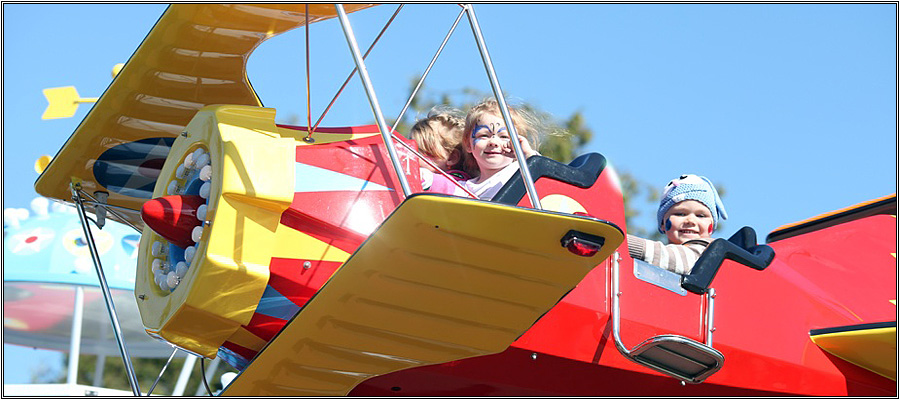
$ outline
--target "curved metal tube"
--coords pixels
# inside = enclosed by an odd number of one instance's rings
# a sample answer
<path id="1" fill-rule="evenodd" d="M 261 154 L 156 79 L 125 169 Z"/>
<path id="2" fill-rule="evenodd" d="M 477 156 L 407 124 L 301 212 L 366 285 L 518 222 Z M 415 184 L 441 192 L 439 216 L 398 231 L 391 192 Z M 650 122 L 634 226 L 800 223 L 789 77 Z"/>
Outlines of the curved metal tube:
<path id="1" fill-rule="evenodd" d="M 612 288 L 612 322 L 614 342 L 620 353 L 630 358 L 630 350 L 626 348 L 621 339 L 620 334 L 620 299 L 621 294 L 619 286 L 619 262 L 621 258 L 618 252 L 614 252 L 612 258 L 612 273 L 613 277 Z"/>

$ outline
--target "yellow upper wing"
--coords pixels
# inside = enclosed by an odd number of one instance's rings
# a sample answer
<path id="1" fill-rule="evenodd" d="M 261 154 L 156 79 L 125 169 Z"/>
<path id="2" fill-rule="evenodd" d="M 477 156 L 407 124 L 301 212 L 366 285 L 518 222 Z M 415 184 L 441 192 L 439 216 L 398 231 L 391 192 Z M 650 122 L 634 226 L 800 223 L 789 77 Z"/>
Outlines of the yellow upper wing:
<path id="1" fill-rule="evenodd" d="M 245 68 L 250 53 L 265 39 L 306 24 L 306 4 L 176 4 L 169 7 L 96 104 L 35 183 L 35 190 L 43 196 L 70 201 L 69 184 L 76 179 L 87 193 L 109 192 L 108 204 L 135 211 L 122 210 L 131 223 L 142 224 L 138 211 L 151 194 L 159 171 L 172 143 L 199 109 L 210 104 L 261 105 L 248 80 Z M 333 4 L 311 4 L 309 8 L 309 23 L 332 18 L 336 15 Z M 372 6 L 366 3 L 344 6 L 349 13 Z"/>

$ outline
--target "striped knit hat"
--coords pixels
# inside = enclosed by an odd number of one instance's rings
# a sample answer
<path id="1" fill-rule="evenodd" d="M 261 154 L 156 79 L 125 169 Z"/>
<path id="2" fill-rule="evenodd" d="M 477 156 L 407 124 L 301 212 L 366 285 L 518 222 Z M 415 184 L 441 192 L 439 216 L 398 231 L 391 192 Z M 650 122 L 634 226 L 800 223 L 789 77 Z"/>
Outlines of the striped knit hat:
<path id="1" fill-rule="evenodd" d="M 666 233 L 662 228 L 663 219 L 665 214 L 671 207 L 680 202 L 687 200 L 695 200 L 704 204 L 710 211 L 712 215 L 714 228 L 716 227 L 720 218 L 723 220 L 727 219 L 727 214 L 717 191 L 710 180 L 705 177 L 691 174 L 684 174 L 668 183 L 663 190 L 657 215 L 657 227 L 660 233 Z"/>

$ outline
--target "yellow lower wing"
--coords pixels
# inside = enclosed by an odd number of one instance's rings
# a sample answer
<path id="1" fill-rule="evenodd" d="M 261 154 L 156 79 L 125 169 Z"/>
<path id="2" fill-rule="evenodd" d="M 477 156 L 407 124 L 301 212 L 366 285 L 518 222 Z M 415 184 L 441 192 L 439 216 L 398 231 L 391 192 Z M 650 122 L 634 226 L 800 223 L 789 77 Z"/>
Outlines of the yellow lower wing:
<path id="1" fill-rule="evenodd" d="M 896 341 L 896 322 L 877 324 L 867 324 L 811 331 L 810 335 L 814 343 L 824 350 L 842 359 L 895 381 L 897 377 L 896 362 L 897 358 Z"/>
<path id="2" fill-rule="evenodd" d="M 346 395 L 363 380 L 397 370 L 501 352 L 527 330 L 595 267 L 607 258 L 623 240 L 623 233 L 614 225 L 591 218 L 521 208 L 468 199 L 433 195 L 416 195 L 406 200 L 336 273 L 290 323 L 261 352 L 222 394 L 234 396 Z M 605 242 L 600 251 L 592 256 L 577 256 L 561 245 L 561 240 L 571 229 L 603 238 Z"/>

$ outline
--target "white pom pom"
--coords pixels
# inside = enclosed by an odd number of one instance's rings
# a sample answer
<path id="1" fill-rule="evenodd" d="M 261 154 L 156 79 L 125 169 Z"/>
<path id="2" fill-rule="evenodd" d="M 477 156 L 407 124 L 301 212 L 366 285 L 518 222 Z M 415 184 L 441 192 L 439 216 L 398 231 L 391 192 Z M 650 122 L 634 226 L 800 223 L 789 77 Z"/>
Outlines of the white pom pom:
<path id="1" fill-rule="evenodd" d="M 35 197 L 31 202 L 31 208 L 37 216 L 43 217 L 48 215 L 49 211 L 49 200 L 43 197 Z"/>
<path id="2" fill-rule="evenodd" d="M 191 263 L 194 256 L 196 252 L 196 246 L 190 246 L 185 249 L 184 255 L 186 263 L 189 264 Z"/>
<path id="3" fill-rule="evenodd" d="M 183 278 L 186 274 L 188 267 L 186 263 L 182 261 L 182 262 L 177 263 L 175 269 L 175 273 L 179 278 Z"/>
<path id="4" fill-rule="evenodd" d="M 210 180 L 211 178 L 211 165 L 207 165 L 203 167 L 202 168 L 199 174 L 199 179 L 202 181 L 206 182 Z"/>
<path id="5" fill-rule="evenodd" d="M 174 271 L 172 271 L 167 274 L 166 278 L 166 282 L 169 287 L 174 288 L 180 283 L 180 279 Z"/>
<path id="6" fill-rule="evenodd" d="M 203 204 L 198 207 L 197 212 L 197 218 L 201 221 L 205 221 L 207 216 L 208 206 L 205 204 Z"/>
<path id="7" fill-rule="evenodd" d="M 197 242 L 199 242 L 202 236 L 203 230 L 202 226 L 198 226 L 193 228 L 191 235 L 192 240 L 196 243 Z"/>
<path id="8" fill-rule="evenodd" d="M 4 224 L 16 229 L 20 228 L 19 212 L 13 208 L 5 208 L 4 211 Z"/>
<path id="9" fill-rule="evenodd" d="M 200 187 L 199 191 L 199 195 L 204 199 L 208 199 L 208 198 L 210 194 L 211 186 L 210 182 L 206 182 Z"/>
<path id="10" fill-rule="evenodd" d="M 187 173 L 187 168 L 182 164 L 177 167 L 176 170 L 175 174 L 176 178 L 180 179 L 184 179 L 186 177 Z"/>

